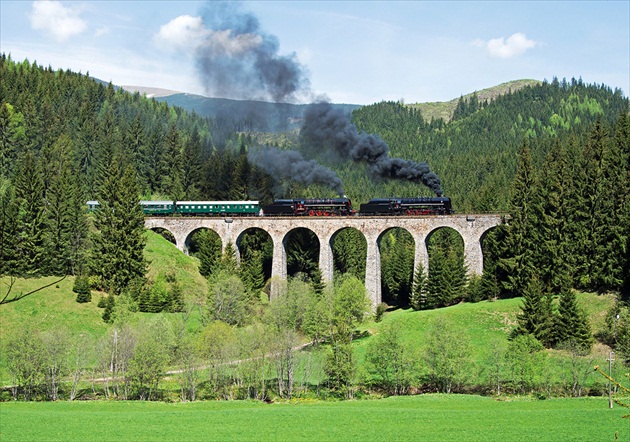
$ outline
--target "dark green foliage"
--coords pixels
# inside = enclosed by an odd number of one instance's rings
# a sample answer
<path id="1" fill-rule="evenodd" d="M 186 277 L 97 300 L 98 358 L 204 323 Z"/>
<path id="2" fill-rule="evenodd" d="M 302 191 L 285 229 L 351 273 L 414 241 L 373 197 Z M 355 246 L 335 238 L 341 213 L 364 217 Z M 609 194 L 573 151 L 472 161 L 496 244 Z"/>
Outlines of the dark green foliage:
<path id="1" fill-rule="evenodd" d="M 367 247 L 367 243 L 363 234 L 355 228 L 348 228 L 340 230 L 334 237 L 332 248 L 335 271 L 341 273 L 349 273 L 361 280 L 365 280 L 365 270 Z"/>
<path id="2" fill-rule="evenodd" d="M 589 321 L 585 312 L 578 306 L 575 294 L 568 286 L 562 288 L 559 299 L 558 310 L 554 332 L 555 341 L 557 346 L 572 345 L 587 353 L 589 352 L 594 341 Z"/>
<path id="3" fill-rule="evenodd" d="M 434 308 L 446 306 L 459 302 L 465 297 L 465 290 L 467 279 L 463 253 L 463 241 L 455 231 L 446 228 L 439 230 L 432 234 L 429 243 L 429 272 L 426 284 L 426 300 L 422 308 Z"/>
<path id="4" fill-rule="evenodd" d="M 415 255 L 415 244 L 413 238 L 410 233 L 398 227 L 384 233 L 380 242 L 381 258 L 381 278 L 382 296 L 383 300 L 389 304 L 393 305 L 408 306 L 410 301 L 410 296 L 412 292 L 414 255 Z"/>
<path id="5" fill-rule="evenodd" d="M 286 244 L 287 242 L 287 269 L 288 275 L 293 276 L 299 273 L 306 275 L 309 279 L 317 267 L 319 256 L 319 241 L 315 234 L 311 231 L 305 228 L 296 228 L 287 235 Z"/>
<path id="6" fill-rule="evenodd" d="M 18 271 L 25 276 L 34 276 L 40 274 L 40 270 L 43 263 L 45 223 L 44 202 L 44 185 L 40 168 L 36 162 L 34 156 L 28 153 L 19 165 L 16 174 L 14 188 L 16 202 L 19 208 L 18 215 L 15 221 L 17 225 L 17 239 L 15 253 Z"/>
<path id="7" fill-rule="evenodd" d="M 427 284 L 428 278 L 425 270 L 423 265 L 420 262 L 417 266 L 414 276 L 413 287 L 412 295 L 410 299 L 410 304 L 414 310 L 418 310 L 426 308 L 427 298 Z"/>
<path id="8" fill-rule="evenodd" d="M 513 330 L 512 337 L 524 334 L 531 334 L 534 338 L 547 347 L 551 347 L 554 341 L 554 319 L 552 307 L 552 298 L 551 294 L 545 292 L 544 284 L 537 278 L 533 278 L 526 286 L 522 293 L 523 299 L 522 311 L 517 317 L 518 326 Z"/>
<path id="9" fill-rule="evenodd" d="M 80 275 L 76 277 L 73 287 L 73 292 L 77 293 L 76 302 L 81 303 L 91 302 L 91 290 L 89 282 L 89 278 L 85 275 Z"/>
<path id="10" fill-rule="evenodd" d="M 257 292 L 261 290 L 271 275 L 271 268 L 273 249 L 273 243 L 269 234 L 259 229 L 250 229 L 242 234 L 239 241 L 240 263 L 240 270 L 243 281 L 251 292 Z"/>
<path id="11" fill-rule="evenodd" d="M 13 187 L 8 179 L 0 177 L 0 275 L 10 274 L 14 274 L 17 267 L 17 262 L 16 247 L 18 239 L 17 223 L 15 221 L 18 217 L 18 213 L 19 207 L 16 200 Z"/>
<path id="12" fill-rule="evenodd" d="M 200 262 L 199 270 L 202 275 L 208 278 L 213 274 L 219 264 L 221 256 L 221 241 L 217 233 L 206 229 L 202 229 L 193 233 L 190 241 L 189 250 L 190 253 L 198 258 Z"/>
<path id="13" fill-rule="evenodd" d="M 538 232 L 533 228 L 536 224 L 535 209 L 537 184 L 532 162 L 531 154 L 528 144 L 524 141 L 519 157 L 519 166 L 512 186 L 511 199 L 511 219 L 506 230 L 505 242 L 506 256 L 499 260 L 498 264 L 505 273 L 507 280 L 503 281 L 504 289 L 516 296 L 521 296 L 534 275 L 536 245 L 538 241 Z"/>
<path id="14" fill-rule="evenodd" d="M 106 290 L 111 294 L 121 294 L 133 280 L 144 277 L 147 264 L 144 258 L 144 247 L 146 240 L 144 236 L 144 216 L 138 198 L 139 194 L 134 172 L 129 166 L 121 173 L 115 160 L 110 165 L 100 193 L 100 207 L 95 216 L 95 227 L 99 230 L 94 236 L 94 248 L 92 252 L 92 273 L 101 277 Z"/>
<path id="15" fill-rule="evenodd" d="M 105 299 L 105 305 L 104 310 L 102 316 L 103 321 L 107 323 L 112 323 L 113 321 L 112 315 L 113 313 L 116 302 L 113 294 L 109 294 Z"/>

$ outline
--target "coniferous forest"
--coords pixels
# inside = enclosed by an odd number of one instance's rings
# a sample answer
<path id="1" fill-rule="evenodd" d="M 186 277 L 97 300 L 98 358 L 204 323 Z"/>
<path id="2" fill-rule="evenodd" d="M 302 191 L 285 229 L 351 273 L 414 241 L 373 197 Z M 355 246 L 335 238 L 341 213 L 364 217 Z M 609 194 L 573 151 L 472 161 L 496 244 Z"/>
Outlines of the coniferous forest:
<path id="1" fill-rule="evenodd" d="M 554 78 L 483 102 L 475 96 L 461 98 L 450 120 L 426 120 L 418 109 L 399 102 L 383 102 L 355 109 L 351 119 L 360 131 L 378 135 L 388 143 L 392 156 L 427 163 L 438 176 L 457 213 L 503 213 L 506 221 L 484 239 L 484 273 L 469 279 L 464 263 L 462 238 L 446 228 L 432 234 L 429 241 L 429 270 L 413 269 L 414 243 L 408 232 L 392 228 L 381 241 L 383 304 L 376 309 L 377 318 L 388 308 L 434 309 L 459 303 L 520 297 L 523 301 L 510 344 L 532 354 L 539 348 L 573 348 L 589 352 L 596 340 L 615 349 L 625 362 L 630 362 L 630 305 L 630 146 L 629 99 L 619 90 L 580 81 Z M 430 190 L 413 183 L 372 178 L 363 164 L 333 161 L 302 146 L 299 132 L 261 133 L 225 130 L 229 123 L 202 116 L 103 83 L 85 74 L 47 68 L 28 61 L 16 61 L 3 54 L 0 61 L 0 278 L 73 277 L 77 303 L 95 302 L 90 293 L 100 292 L 103 321 L 114 324 L 128 312 L 189 312 L 192 301 L 172 274 L 148 279 L 143 216 L 138 200 L 259 200 L 263 205 L 281 197 L 333 197 L 335 192 L 323 185 L 310 186 L 271 176 L 247 157 L 250 149 L 263 145 L 296 150 L 336 171 L 355 206 L 374 197 L 430 196 Z M 198 340 L 207 344 L 198 352 L 188 340 L 177 346 L 179 362 L 199 365 L 192 357 L 216 362 L 209 381 L 216 397 L 231 397 L 224 362 L 243 356 L 229 353 L 238 327 L 268 327 L 270 341 L 264 344 L 249 336 L 252 352 L 263 358 L 265 349 L 281 354 L 274 392 L 290 398 L 294 387 L 292 349 L 304 338 L 329 345 L 322 368 L 330 390 L 348 396 L 355 392 L 352 347 L 355 328 L 370 312 L 364 291 L 366 245 L 361 233 L 349 229 L 340 233 L 334 244 L 335 288 L 325 287 L 317 267 L 316 239 L 306 229 L 294 231 L 286 246 L 290 280 L 282 302 L 261 302 L 261 293 L 268 293 L 272 248 L 269 238 L 260 232 L 249 232 L 239 245 L 239 260 L 231 243 L 223 248 L 214 232 L 200 231 L 190 239 L 189 251 L 199 261 L 199 271 L 208 281 L 208 294 L 199 306 L 205 327 Z M 160 357 L 152 368 L 134 366 L 138 377 L 130 391 L 122 384 L 117 395 L 144 399 L 154 397 L 164 366 L 174 363 L 175 349 L 152 348 L 149 337 L 137 335 L 146 357 Z M 585 313 L 576 301 L 575 291 L 615 294 L 616 302 L 607 315 L 615 332 L 594 336 Z M 367 350 L 377 373 L 381 352 L 398 344 L 393 330 Z M 408 392 L 409 380 L 392 381 L 383 369 L 380 387 L 392 394 Z M 438 377 L 439 369 L 421 380 L 441 391 L 457 391 L 457 385 Z M 253 375 L 246 397 L 266 398 L 268 385 Z M 182 395 L 194 400 L 194 378 L 183 378 Z M 10 288 L 0 291 L 0 304 L 18 300 Z M 32 398 L 30 379 L 14 397 Z M 98 200 L 102 207 L 93 215 L 87 212 L 86 201 Z"/>

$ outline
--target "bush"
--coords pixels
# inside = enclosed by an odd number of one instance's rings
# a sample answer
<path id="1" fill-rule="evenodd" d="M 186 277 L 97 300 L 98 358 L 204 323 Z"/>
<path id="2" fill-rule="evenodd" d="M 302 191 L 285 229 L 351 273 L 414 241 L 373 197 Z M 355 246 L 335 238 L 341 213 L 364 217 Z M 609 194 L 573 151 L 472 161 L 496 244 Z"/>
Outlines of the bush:
<path id="1" fill-rule="evenodd" d="M 384 314 L 388 308 L 388 307 L 387 303 L 381 302 L 381 303 L 377 305 L 375 316 L 375 322 L 379 322 L 381 321 Z"/>
<path id="2" fill-rule="evenodd" d="M 77 293 L 76 302 L 80 303 L 84 303 L 91 302 L 91 292 L 89 278 L 86 276 L 78 276 L 75 280 L 72 290 Z"/>

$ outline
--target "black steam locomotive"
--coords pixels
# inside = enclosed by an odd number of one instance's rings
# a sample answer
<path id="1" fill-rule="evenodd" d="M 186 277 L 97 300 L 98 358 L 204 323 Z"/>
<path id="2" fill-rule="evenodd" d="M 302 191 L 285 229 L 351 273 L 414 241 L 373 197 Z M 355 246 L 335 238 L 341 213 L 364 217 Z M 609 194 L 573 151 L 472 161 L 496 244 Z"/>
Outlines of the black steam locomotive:
<path id="1" fill-rule="evenodd" d="M 448 215 L 454 213 L 452 208 L 450 199 L 446 197 L 418 197 L 416 198 L 382 198 L 372 199 L 367 203 L 360 205 L 359 214 L 363 216 L 401 215 L 410 216 L 433 215 Z"/>
<path id="2" fill-rule="evenodd" d="M 263 212 L 264 216 L 289 216 L 293 215 L 300 216 L 349 216 L 357 213 L 352 207 L 350 199 L 345 198 L 308 199 L 279 199 L 270 204 L 263 207 Z"/>

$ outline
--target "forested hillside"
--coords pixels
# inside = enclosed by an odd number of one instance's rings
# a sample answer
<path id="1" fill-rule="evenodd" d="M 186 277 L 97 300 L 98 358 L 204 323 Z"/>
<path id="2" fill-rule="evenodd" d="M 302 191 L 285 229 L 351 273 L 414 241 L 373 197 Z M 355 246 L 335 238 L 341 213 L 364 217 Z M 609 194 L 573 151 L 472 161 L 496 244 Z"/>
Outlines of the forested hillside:
<path id="1" fill-rule="evenodd" d="M 353 343 L 358 326 L 368 317 L 380 320 L 389 306 L 426 311 L 465 302 L 522 297 L 523 303 L 510 327 L 509 365 L 516 371 L 540 357 L 544 347 L 570 351 L 583 361 L 597 340 L 614 348 L 625 361 L 630 361 L 630 308 L 626 305 L 630 271 L 630 129 L 627 97 L 602 85 L 587 85 L 578 80 L 544 82 L 483 102 L 475 94 L 458 102 L 450 121 L 424 119 L 420 111 L 401 103 L 383 102 L 354 110 L 351 121 L 330 106 L 320 116 L 336 115 L 348 140 L 367 140 L 372 150 L 339 151 L 333 162 L 328 142 L 345 147 L 346 137 L 326 138 L 306 129 L 306 112 L 301 132 L 263 133 L 217 118 L 208 118 L 92 80 L 89 75 L 45 68 L 29 62 L 15 62 L 3 54 L 0 61 L 0 273 L 9 288 L 0 292 L 0 306 L 17 300 L 9 295 L 17 277 L 29 282 L 30 276 L 73 275 L 77 303 L 92 303 L 92 292 L 106 293 L 98 303 L 104 320 L 116 331 L 102 343 L 107 358 L 100 361 L 99 370 L 114 372 L 117 381 L 99 392 L 110 398 L 159 398 L 158 385 L 169 365 L 181 366 L 182 400 L 194 400 L 204 360 L 208 377 L 206 398 L 267 398 L 272 394 L 291 399 L 296 385 L 296 346 L 305 341 L 327 345 L 318 355 L 320 376 L 328 394 L 349 398 L 365 387 L 393 394 L 429 387 L 443 391 L 465 391 L 465 385 L 443 380 L 441 367 L 427 371 L 443 338 L 426 350 L 424 368 L 392 384 L 390 368 L 378 364 L 405 360 L 386 351 L 402 348 L 395 328 L 384 330 L 366 356 L 372 365 L 368 385 L 359 378 Z M 139 199 L 200 200 L 259 200 L 263 204 L 281 196 L 336 197 L 328 183 L 313 184 L 265 172 L 251 154 L 263 145 L 276 153 L 293 149 L 308 166 L 325 164 L 337 172 L 355 206 L 374 197 L 427 195 L 431 192 L 414 177 L 383 173 L 375 180 L 375 164 L 427 164 L 441 179 L 441 187 L 459 212 L 504 210 L 511 220 L 490 232 L 484 240 L 484 275 L 470 278 L 464 265 L 463 240 L 453 229 L 439 229 L 428 237 L 429 270 L 419 266 L 413 274 L 414 240 L 404 229 L 391 229 L 379 240 L 384 303 L 371 310 L 364 287 L 366 242 L 360 232 L 347 229 L 336 235 L 333 246 L 335 279 L 325 283 L 318 269 L 319 244 L 311 231 L 297 228 L 285 237 L 289 280 L 273 300 L 268 296 L 272 239 L 261 230 L 244 233 L 239 244 L 220 244 L 212 231 L 202 229 L 189 240 L 194 278 L 150 263 L 143 251 L 148 241 Z M 27 378 L 17 364 L 28 364 L 59 342 L 52 333 L 29 339 L 18 331 L 9 341 L 14 398 L 59 397 L 41 362 Z M 588 317 L 578 302 L 574 290 L 615 293 L 603 322 L 610 326 L 594 335 Z M 128 317 L 148 313 L 181 313 L 182 322 L 176 332 L 161 316 L 144 328 L 134 329 Z M 201 323 L 199 334 L 186 334 L 186 321 L 194 309 Z M 522 381 L 513 392 L 542 392 L 545 384 Z M 246 360 L 247 370 L 233 378 L 229 361 Z M 97 199 L 101 208 L 88 215 L 85 201 Z M 475 383 L 474 389 L 488 392 L 487 384 Z M 308 366 L 301 385 L 308 391 Z M 314 151 L 308 140 L 320 142 Z"/>
<path id="2" fill-rule="evenodd" d="M 562 81 L 555 80 L 538 85 L 525 87 L 513 93 L 500 96 L 491 102 L 479 101 L 474 94 L 469 100 L 460 100 L 452 121 L 446 124 L 441 120 L 425 121 L 417 110 L 401 103 L 384 102 L 354 110 L 353 119 L 359 129 L 380 135 L 389 145 L 393 156 L 426 162 L 441 179 L 445 195 L 453 199 L 454 207 L 461 212 L 472 211 L 504 211 L 508 209 L 509 189 L 516 170 L 517 152 L 525 139 L 530 146 L 535 167 L 540 167 L 554 143 L 567 143 L 571 139 L 583 146 L 586 134 L 599 119 L 606 128 L 611 128 L 622 113 L 628 112 L 628 100 L 620 90 L 613 91 L 606 86 L 587 85 L 578 80 Z M 383 196 L 398 195 L 410 196 L 427 191 L 408 185 L 391 186 Z M 353 182 L 361 179 L 358 172 L 344 170 L 342 176 L 350 189 Z"/>

